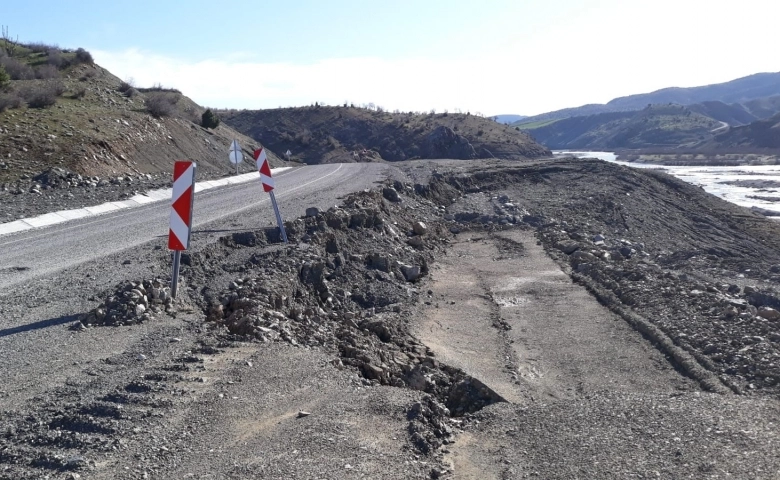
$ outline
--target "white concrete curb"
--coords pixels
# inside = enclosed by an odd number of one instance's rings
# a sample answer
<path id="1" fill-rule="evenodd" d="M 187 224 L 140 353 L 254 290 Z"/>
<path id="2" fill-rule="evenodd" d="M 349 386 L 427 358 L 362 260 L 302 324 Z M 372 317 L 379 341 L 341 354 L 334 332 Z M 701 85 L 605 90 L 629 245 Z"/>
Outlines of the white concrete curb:
<path id="1" fill-rule="evenodd" d="M 144 194 L 134 196 L 127 200 L 116 202 L 110 202 L 95 206 L 49 213 L 38 216 L 0 224 L 0 236 L 21 231 L 63 223 L 71 220 L 113 212 L 118 210 L 136 207 L 147 204 L 171 199 L 172 189 L 168 188 L 150 191 Z M 195 193 L 222 186 L 244 183 L 254 180 L 259 180 L 259 172 L 251 172 L 245 174 L 200 182 L 196 182 Z M 293 167 L 271 169 L 274 174 L 288 170 Z"/>

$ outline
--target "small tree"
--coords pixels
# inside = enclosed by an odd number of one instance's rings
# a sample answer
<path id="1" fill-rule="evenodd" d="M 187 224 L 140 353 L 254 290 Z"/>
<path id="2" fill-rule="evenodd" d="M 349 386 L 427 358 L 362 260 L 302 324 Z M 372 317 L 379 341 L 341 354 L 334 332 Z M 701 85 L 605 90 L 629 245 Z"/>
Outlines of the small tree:
<path id="1" fill-rule="evenodd" d="M 218 117 L 211 109 L 207 109 L 201 116 L 201 126 L 205 128 L 214 129 L 219 126 L 220 120 Z"/>

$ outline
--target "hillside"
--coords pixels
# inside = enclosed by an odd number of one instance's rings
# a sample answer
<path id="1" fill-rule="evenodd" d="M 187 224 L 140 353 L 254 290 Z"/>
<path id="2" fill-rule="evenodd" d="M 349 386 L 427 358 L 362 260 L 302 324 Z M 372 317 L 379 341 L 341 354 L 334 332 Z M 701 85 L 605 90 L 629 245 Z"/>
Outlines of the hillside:
<path id="1" fill-rule="evenodd" d="M 738 104 L 731 107 L 745 110 L 756 118 L 748 119 L 744 115 L 740 125 L 756 119 L 766 118 L 780 112 L 780 98 L 767 102 L 766 98 L 780 95 L 780 72 L 776 73 L 760 73 L 718 84 L 687 88 L 666 88 L 652 92 L 616 98 L 604 104 L 591 104 L 549 112 L 529 117 L 512 124 L 524 128 L 524 124 L 538 122 L 544 120 L 553 120 L 578 116 L 584 116 L 610 112 L 635 111 L 640 110 L 651 104 L 670 104 L 690 105 L 699 103 L 720 102 L 726 104 Z M 715 118 L 721 121 L 731 122 Z"/>
<path id="2" fill-rule="evenodd" d="M 730 125 L 744 125 L 750 123 L 762 117 L 759 117 L 749 112 L 746 107 L 740 104 L 728 104 L 718 101 L 708 101 L 686 106 L 693 112 L 706 116 L 718 121 L 726 123 Z"/>
<path id="3" fill-rule="evenodd" d="M 213 129 L 200 127 L 201 115 L 204 109 L 177 90 L 158 87 L 146 89 L 135 88 L 94 63 L 90 54 L 80 49 L 75 52 L 40 44 L 8 44 L 0 41 L 0 66 L 11 75 L 0 90 L 0 191 L 18 189 L 18 182 L 29 182 L 30 178 L 53 167 L 59 167 L 83 176 L 129 177 L 160 173 L 162 178 L 169 177 L 174 159 L 189 159 L 197 162 L 200 178 L 220 176 L 234 171 L 227 159 L 229 143 L 235 138 L 239 139 L 248 156 L 257 143 L 223 124 Z M 248 161 L 240 168 L 246 172 L 254 168 Z M 270 155 L 273 165 L 281 162 L 276 156 Z"/>
<path id="4" fill-rule="evenodd" d="M 628 148 L 666 147 L 701 141 L 711 135 L 711 131 L 721 126 L 720 122 L 679 105 L 652 105 L 638 112 L 616 112 L 562 119 L 529 131 L 536 140 L 553 149 L 605 149 Z"/>
<path id="5" fill-rule="evenodd" d="M 756 121 L 748 125 L 732 128 L 716 137 L 701 147 L 709 149 L 737 149 L 751 150 L 774 149 L 780 148 L 780 113 L 769 119 Z"/>
<path id="6" fill-rule="evenodd" d="M 292 159 L 309 164 L 379 160 L 398 161 L 417 158 L 447 158 L 460 159 L 493 158 L 517 159 L 550 156 L 549 150 L 533 141 L 529 135 L 514 128 L 489 119 L 467 114 L 442 113 L 434 114 L 392 113 L 353 107 L 312 106 L 299 108 L 287 108 L 252 111 L 225 111 L 220 113 L 225 123 L 280 153 L 290 151 Z"/>

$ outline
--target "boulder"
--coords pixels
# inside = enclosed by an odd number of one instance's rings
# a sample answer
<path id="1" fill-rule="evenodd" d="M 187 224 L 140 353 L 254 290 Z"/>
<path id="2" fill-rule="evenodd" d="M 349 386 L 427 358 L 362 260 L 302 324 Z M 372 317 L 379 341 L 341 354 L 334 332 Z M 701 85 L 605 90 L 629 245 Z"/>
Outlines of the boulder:
<path id="1" fill-rule="evenodd" d="M 775 321 L 780 319 L 780 312 L 773 308 L 764 306 L 758 309 L 757 315 L 768 320 Z"/>
<path id="2" fill-rule="evenodd" d="M 596 261 L 597 257 L 591 253 L 578 250 L 573 253 L 570 257 L 570 260 L 574 263 L 592 263 Z"/>
<path id="3" fill-rule="evenodd" d="M 556 247 L 564 253 L 568 255 L 572 254 L 580 248 L 580 246 L 577 242 L 571 241 L 563 241 L 556 243 Z"/>
<path id="4" fill-rule="evenodd" d="M 415 234 L 420 236 L 426 234 L 427 232 L 427 226 L 422 222 L 419 221 L 414 223 L 412 227 Z"/>
<path id="5" fill-rule="evenodd" d="M 382 191 L 384 198 L 392 202 L 401 202 L 401 199 L 396 189 L 392 187 L 384 187 Z"/>
<path id="6" fill-rule="evenodd" d="M 308 207 L 305 212 L 306 217 L 316 217 L 320 212 L 318 208 L 316 207 Z"/>
<path id="7" fill-rule="evenodd" d="M 413 282 L 415 280 L 420 277 L 421 271 L 420 266 L 415 266 L 403 264 L 398 265 L 407 281 Z"/>
<path id="8" fill-rule="evenodd" d="M 422 247 L 424 243 L 422 237 L 418 236 L 412 236 L 414 237 L 410 237 L 407 241 L 407 244 L 413 247 L 418 248 Z"/>

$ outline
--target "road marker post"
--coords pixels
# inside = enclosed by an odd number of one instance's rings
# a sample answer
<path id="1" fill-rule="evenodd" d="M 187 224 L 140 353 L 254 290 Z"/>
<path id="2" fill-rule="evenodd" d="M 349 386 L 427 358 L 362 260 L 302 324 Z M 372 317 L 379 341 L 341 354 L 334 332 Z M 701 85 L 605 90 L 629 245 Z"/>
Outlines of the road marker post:
<path id="1" fill-rule="evenodd" d="M 171 297 L 176 298 L 180 265 L 181 251 L 188 249 L 191 235 L 196 166 L 195 162 L 187 161 L 175 161 L 174 166 L 168 248 L 173 251 L 173 266 L 171 286 Z"/>
<path id="2" fill-rule="evenodd" d="M 229 161 L 235 165 L 236 175 L 238 175 L 238 166 L 243 160 L 243 155 L 240 148 L 238 141 L 234 139 L 232 142 L 229 153 Z"/>
<path id="3" fill-rule="evenodd" d="M 253 155 L 259 172 L 264 191 L 269 193 L 271 201 L 275 214 L 278 226 L 280 230 L 282 240 L 286 243 L 288 243 L 288 239 L 284 227 L 281 215 L 273 192 L 275 185 L 264 148 L 262 148 L 255 150 Z"/>

